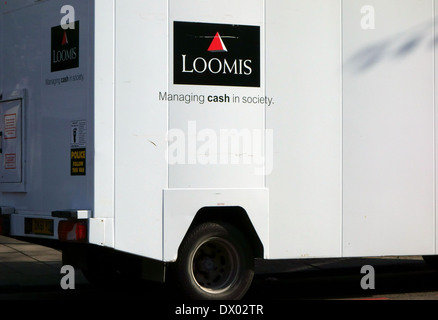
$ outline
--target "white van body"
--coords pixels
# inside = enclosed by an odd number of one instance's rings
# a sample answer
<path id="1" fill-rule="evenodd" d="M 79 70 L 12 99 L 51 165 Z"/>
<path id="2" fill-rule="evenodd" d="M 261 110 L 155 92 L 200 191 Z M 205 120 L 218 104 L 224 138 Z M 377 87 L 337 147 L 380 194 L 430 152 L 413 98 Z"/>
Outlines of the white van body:
<path id="1" fill-rule="evenodd" d="M 198 214 L 212 207 L 224 213 L 229 208 L 239 208 L 249 220 L 262 249 L 260 259 L 278 259 L 437 254 L 437 185 L 436 20 L 437 0 L 287 0 L 216 0 L 155 1 L 133 0 L 17 0 L 0 2 L 0 129 L 2 136 L 0 199 L 3 214 L 10 217 L 10 235 L 58 240 L 58 222 L 68 219 L 87 220 L 87 243 L 167 263 L 177 260 L 179 247 Z"/>

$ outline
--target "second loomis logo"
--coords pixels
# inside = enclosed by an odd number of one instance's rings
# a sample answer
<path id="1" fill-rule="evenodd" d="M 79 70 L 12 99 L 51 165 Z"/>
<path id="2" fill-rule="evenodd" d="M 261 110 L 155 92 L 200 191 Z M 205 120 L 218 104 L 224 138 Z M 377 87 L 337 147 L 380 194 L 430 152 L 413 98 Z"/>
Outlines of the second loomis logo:
<path id="1" fill-rule="evenodd" d="M 260 27 L 254 26 L 201 23 L 185 22 L 174 22 L 174 84 L 210 85 L 227 86 L 260 87 Z"/>
<path id="2" fill-rule="evenodd" d="M 52 27 L 51 34 L 51 71 L 53 72 L 75 68 L 79 67 L 79 20 L 74 23 L 74 28 L 69 29 L 65 29 L 61 26 Z"/>

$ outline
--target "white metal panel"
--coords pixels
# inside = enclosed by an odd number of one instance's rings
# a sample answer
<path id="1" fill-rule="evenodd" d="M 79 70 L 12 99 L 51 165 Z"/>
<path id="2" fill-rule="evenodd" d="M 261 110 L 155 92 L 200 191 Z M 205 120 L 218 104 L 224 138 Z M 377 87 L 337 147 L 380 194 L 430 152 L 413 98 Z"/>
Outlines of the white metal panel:
<path id="1" fill-rule="evenodd" d="M 343 248 L 345 256 L 423 254 L 434 253 L 434 100 L 434 47 L 433 0 L 394 0 L 376 1 L 350 0 L 343 3 L 344 71 L 344 101 L 343 120 L 344 126 L 343 145 L 344 177 L 343 181 L 344 191 Z M 368 18 L 371 11 L 375 11 L 375 28 L 370 28 Z"/>
<path id="2" fill-rule="evenodd" d="M 242 103 L 243 97 L 265 97 L 264 80 L 264 0 L 243 0 L 209 1 L 193 0 L 186 1 L 170 0 L 169 37 L 170 41 L 169 50 L 169 62 L 170 66 L 169 93 L 175 93 L 201 96 L 205 97 L 205 103 L 188 103 L 173 101 L 169 103 L 169 130 L 182 130 L 186 139 L 185 150 L 186 160 L 169 166 L 169 188 L 264 188 L 264 161 L 258 156 L 263 155 L 265 120 L 265 104 L 246 104 Z M 204 85 L 173 85 L 173 62 L 174 40 L 173 25 L 174 21 L 251 26 L 260 27 L 260 41 L 261 47 L 254 50 L 260 50 L 261 60 L 260 71 L 261 83 L 260 87 L 251 87 Z M 221 130 L 230 132 L 234 131 L 243 135 L 246 130 L 252 132 L 248 136 L 257 147 L 252 148 L 247 152 L 242 150 L 248 146 L 241 143 L 239 152 L 234 152 L 231 147 L 227 148 L 221 141 L 226 134 L 221 134 Z M 207 132 L 213 133 L 208 137 L 217 142 L 217 147 L 209 153 L 215 157 L 210 161 L 203 157 L 202 147 L 203 143 L 202 134 Z M 226 96 L 230 97 L 230 101 L 225 103 L 207 102 L 208 96 Z M 234 34 L 224 34 L 225 47 Z M 196 150 L 192 151 L 189 139 L 198 139 L 193 144 Z M 213 38 L 215 33 L 201 35 Z M 234 97 L 242 98 L 238 103 L 232 99 Z M 258 134 L 262 134 L 262 139 L 258 140 Z M 255 149 L 260 146 L 261 154 Z M 204 50 L 207 54 L 208 44 Z M 248 161 L 243 157 L 250 157 Z"/>
<path id="3" fill-rule="evenodd" d="M 195 216 L 201 208 L 208 207 L 241 207 L 246 211 L 264 247 L 265 258 L 269 257 L 269 228 L 268 203 L 269 193 L 267 189 L 169 189 L 164 191 L 164 261 L 173 261 L 177 258 L 178 248 Z"/>
<path id="4" fill-rule="evenodd" d="M 434 54 L 435 52 L 434 63 L 435 67 L 434 74 L 434 82 L 435 86 L 434 89 L 435 111 L 435 120 L 434 124 L 435 136 L 435 173 L 434 171 L 435 177 L 435 253 L 438 253 L 438 221 L 437 217 L 438 201 L 437 193 L 438 187 L 437 171 L 438 163 L 438 132 L 437 128 L 438 120 L 438 102 L 436 98 L 436 94 L 438 91 L 438 68 L 437 70 L 438 62 L 438 51 L 436 50 L 437 42 L 435 40 L 435 45 Z M 438 0 L 434 0 L 434 31 L 435 37 L 438 33 L 438 26 L 436 25 L 437 21 L 438 9 Z"/>
<path id="5" fill-rule="evenodd" d="M 164 1 L 118 0 L 115 7 L 116 19 L 116 75 L 115 140 L 115 248 L 157 259 L 162 259 L 162 190 L 167 187 L 167 165 L 165 159 L 167 145 L 165 139 L 167 128 L 167 106 L 158 102 L 158 91 L 167 89 L 168 36 L 167 3 Z"/>
<path id="6" fill-rule="evenodd" d="M 95 73 L 94 105 L 95 113 L 95 140 L 99 142 L 95 145 L 95 175 L 94 179 L 95 199 L 94 218 L 110 217 L 114 217 L 114 107 L 114 103 L 115 91 L 114 87 L 115 43 L 115 23 L 114 19 L 115 11 L 115 2 L 106 0 L 95 0 L 95 35 L 95 59 L 94 63 Z"/>
<path id="7" fill-rule="evenodd" d="M 90 243 L 102 246 L 113 247 L 114 245 L 113 240 L 114 242 L 114 223 L 113 219 L 107 218 L 90 218 L 89 221 L 89 241 Z"/>
<path id="8" fill-rule="evenodd" d="M 274 160 L 272 174 L 267 176 L 267 186 L 270 191 L 270 258 L 318 257 L 341 256 L 341 45 L 340 23 L 341 19 L 341 2 L 337 0 L 294 1 L 267 1 L 266 5 L 267 95 L 274 98 L 275 104 L 267 109 L 267 129 L 274 129 Z"/>
<path id="9" fill-rule="evenodd" d="M 114 182 L 115 168 L 114 164 L 115 160 L 115 140 L 114 136 L 115 110 L 115 68 L 115 2 L 106 0 L 95 0 L 95 50 L 95 58 L 94 62 L 95 74 L 94 100 L 95 124 L 95 142 L 96 140 L 94 159 L 95 165 L 94 188 L 94 218 L 100 218 L 96 221 L 106 221 L 105 224 L 114 222 L 115 189 Z M 99 226 L 103 224 L 90 222 L 90 243 L 101 244 L 108 246 L 114 246 L 114 227 L 104 229 L 112 231 L 102 238 L 99 235 L 101 234 Z M 95 231 L 98 236 L 94 235 Z M 93 228 L 97 228 L 96 232 Z"/>

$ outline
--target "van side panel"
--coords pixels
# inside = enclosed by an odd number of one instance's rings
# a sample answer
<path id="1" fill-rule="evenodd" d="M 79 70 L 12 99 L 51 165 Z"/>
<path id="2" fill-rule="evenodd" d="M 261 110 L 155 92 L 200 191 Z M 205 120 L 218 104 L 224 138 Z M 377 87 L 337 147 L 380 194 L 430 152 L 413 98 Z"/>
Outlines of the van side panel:
<path id="1" fill-rule="evenodd" d="M 167 66 L 168 39 L 167 34 L 168 29 L 167 18 L 168 13 L 166 1 L 116 0 L 115 12 L 116 29 L 115 38 L 116 75 L 115 90 L 115 212 L 115 248 L 120 250 L 162 260 L 162 194 L 167 185 L 166 143 L 167 121 L 167 105 L 158 101 L 158 90 L 167 90 L 168 77 Z"/>
<path id="2" fill-rule="evenodd" d="M 94 164 L 93 160 L 94 144 L 94 127 L 93 90 L 94 70 L 92 65 L 94 42 L 93 22 L 94 18 L 94 2 L 78 0 L 66 1 L 49 1 L 39 2 L 24 0 L 0 2 L 0 11 L 4 28 L 1 29 L 3 43 L 1 80 L 4 100 L 18 96 L 23 97 L 22 115 L 23 135 L 21 139 L 22 154 L 26 155 L 21 165 L 25 174 L 24 189 L 16 190 L 0 187 L 0 205 L 16 209 L 12 219 L 12 235 L 25 235 L 25 221 L 26 217 L 51 219 L 51 212 L 58 210 L 92 210 L 94 201 L 93 190 Z M 60 25 L 65 14 L 61 14 L 61 9 L 65 4 L 75 7 L 74 28 L 64 30 Z M 56 222 L 53 231 L 49 238 L 56 238 Z M 18 158 L 10 157 L 10 162 Z M 26 235 L 35 236 L 30 231 Z M 1 163 L 5 163 L 2 156 Z"/>
<path id="3" fill-rule="evenodd" d="M 267 108 L 267 129 L 273 129 L 274 138 L 273 153 L 273 171 L 266 178 L 270 196 L 270 258 L 325 257 L 341 255 L 341 210 L 342 182 L 341 159 L 342 155 L 341 132 L 342 119 L 341 114 L 341 2 L 337 0 L 316 0 L 306 1 L 296 0 L 286 2 L 266 1 L 267 95 L 275 98 L 275 105 Z"/>
<path id="4" fill-rule="evenodd" d="M 433 0 L 396 0 L 374 1 L 371 8 L 368 1 L 344 1 L 343 12 L 343 65 L 344 87 L 343 130 L 343 204 L 344 208 L 343 231 L 343 250 L 345 256 L 435 254 L 435 191 L 434 134 L 435 130 L 434 81 L 434 49 L 435 45 Z M 375 14 L 375 29 L 371 29 L 367 19 L 371 9 Z"/>

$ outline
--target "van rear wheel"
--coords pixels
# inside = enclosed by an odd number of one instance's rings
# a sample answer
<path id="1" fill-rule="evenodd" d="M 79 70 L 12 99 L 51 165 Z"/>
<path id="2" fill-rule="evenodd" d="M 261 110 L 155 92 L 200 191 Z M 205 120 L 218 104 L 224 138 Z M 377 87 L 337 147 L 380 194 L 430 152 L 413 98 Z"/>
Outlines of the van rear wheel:
<path id="1" fill-rule="evenodd" d="M 183 294 L 189 298 L 198 300 L 205 299 L 213 299 L 230 300 L 241 299 L 250 287 L 254 273 L 254 260 L 252 252 L 246 240 L 234 226 L 222 223 L 216 223 L 210 222 L 201 224 L 192 229 L 184 240 L 179 250 L 178 261 L 174 264 L 176 279 Z"/>

